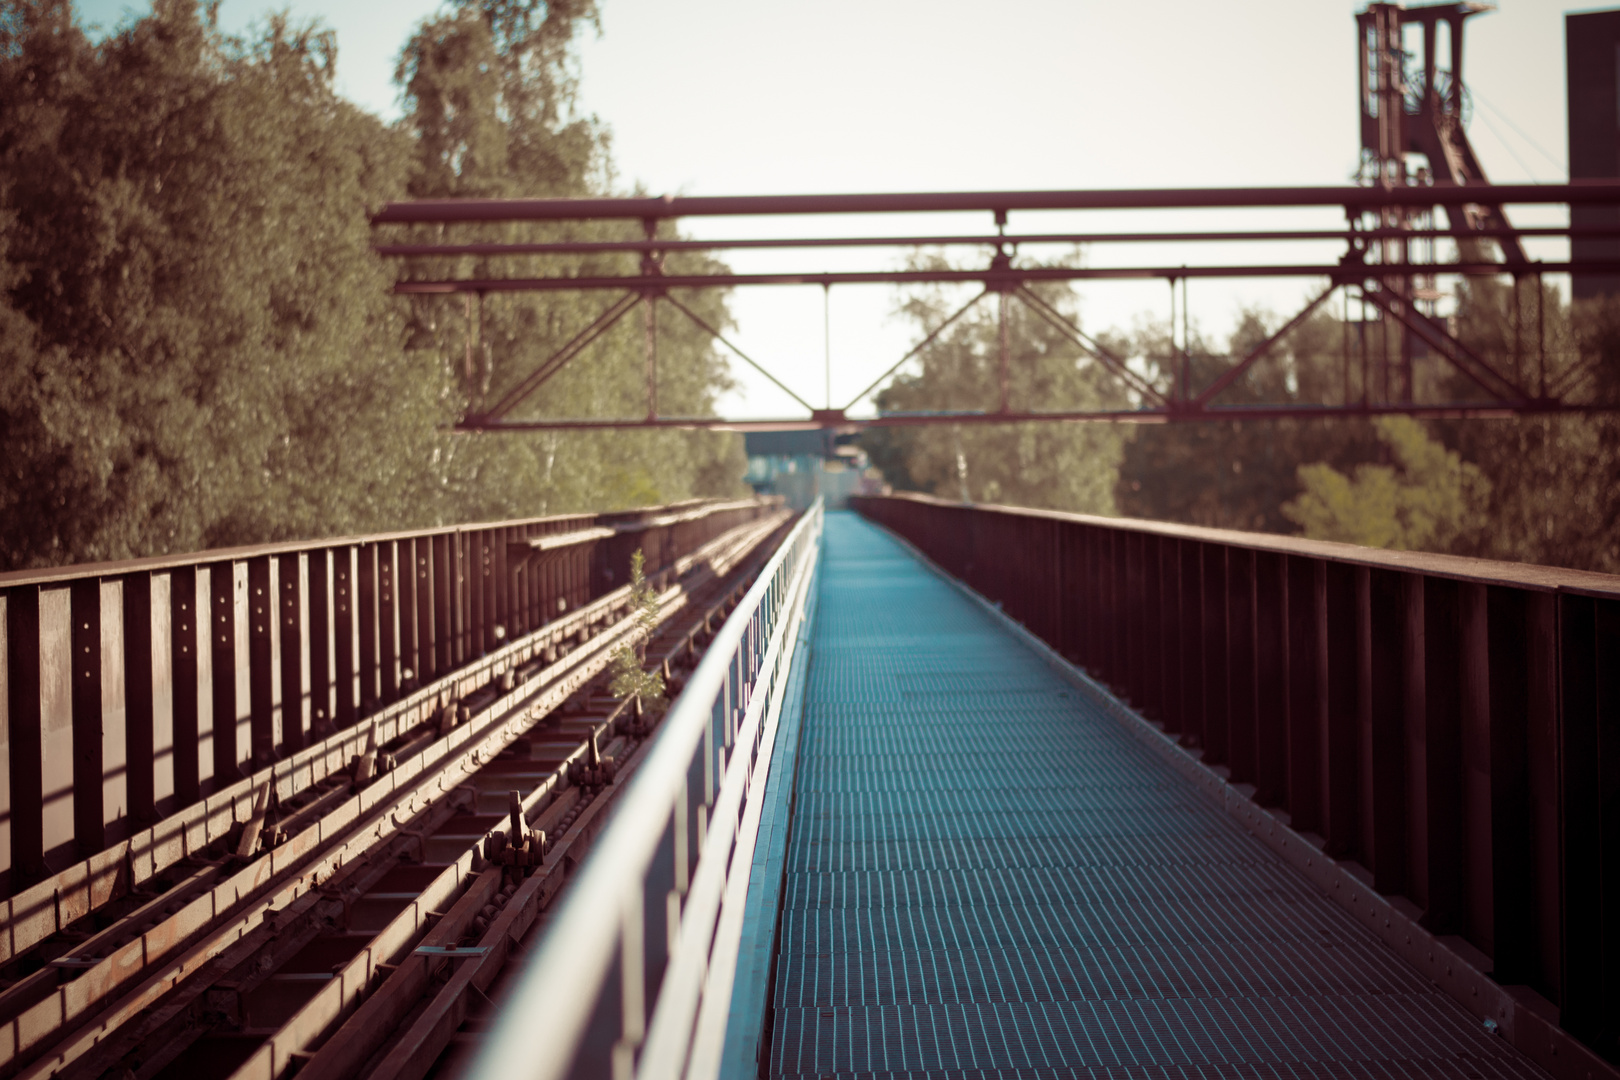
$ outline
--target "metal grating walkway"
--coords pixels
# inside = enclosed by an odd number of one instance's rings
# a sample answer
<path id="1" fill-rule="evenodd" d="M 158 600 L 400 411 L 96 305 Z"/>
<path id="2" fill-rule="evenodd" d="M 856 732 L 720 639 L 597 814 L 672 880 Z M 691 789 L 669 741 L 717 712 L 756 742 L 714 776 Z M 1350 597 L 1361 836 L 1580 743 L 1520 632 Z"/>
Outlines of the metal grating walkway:
<path id="1" fill-rule="evenodd" d="M 1532 1077 L 1544 1075 L 1420 978 L 1309 883 L 1219 812 L 987 615 L 871 525 L 847 513 L 828 517 L 783 903 L 770 1073 L 784 1076 L 1171 1077 Z"/>

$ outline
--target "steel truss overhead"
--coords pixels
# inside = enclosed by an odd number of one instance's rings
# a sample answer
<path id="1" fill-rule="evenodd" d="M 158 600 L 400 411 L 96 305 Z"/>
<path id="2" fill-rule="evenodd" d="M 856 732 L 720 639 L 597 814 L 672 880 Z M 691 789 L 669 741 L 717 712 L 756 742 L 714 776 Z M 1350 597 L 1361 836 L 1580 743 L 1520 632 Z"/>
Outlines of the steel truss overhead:
<path id="1" fill-rule="evenodd" d="M 446 226 L 526 222 L 641 222 L 643 237 L 619 241 L 411 242 L 415 237 L 380 239 L 376 251 L 395 258 L 640 253 L 639 273 L 400 280 L 394 291 L 415 296 L 464 294 L 469 300 L 500 292 L 617 292 L 599 316 L 493 402 L 481 402 L 456 425 L 465 431 L 643 428 L 777 430 L 1035 421 L 1153 423 L 1291 417 L 1312 418 L 1401 414 L 1435 418 L 1618 411 L 1620 403 L 1577 398 L 1588 371 L 1549 372 L 1540 309 L 1544 274 L 1620 272 L 1620 262 L 1531 262 L 1519 256 L 1521 238 L 1620 236 L 1617 228 L 1509 227 L 1501 208 L 1507 205 L 1620 205 L 1620 183 L 1603 181 L 1560 185 L 1465 185 L 888 194 L 856 195 L 414 201 L 388 205 L 372 218 L 374 226 Z M 726 338 L 671 291 L 769 285 L 977 283 L 983 289 L 841 408 L 817 408 Z M 1029 287 L 1049 281 L 1162 280 L 1183 290 L 1192 278 L 1317 278 L 1327 285 L 1281 328 L 1204 385 L 1193 385 L 1184 337 L 1170 361 L 1170 384 L 1156 383 L 1065 317 Z M 790 396 L 808 415 L 764 420 L 664 415 L 659 409 L 656 317 L 662 303 L 691 321 Z M 998 298 L 1001 324 L 997 408 L 852 416 L 848 413 L 965 314 L 990 296 Z M 1292 331 L 1341 290 L 1375 315 L 1385 347 L 1372 357 L 1364 318 L 1353 349 L 1346 324 L 1342 398 L 1337 404 L 1227 403 L 1220 398 Z M 518 411 L 544 384 L 637 306 L 647 311 L 646 413 L 631 418 L 525 418 Z M 1009 402 L 1010 360 L 1006 320 L 1015 302 L 1055 329 L 1114 378 L 1129 407 L 1077 411 L 1015 411 Z M 979 211 L 993 215 L 996 233 L 872 237 L 705 240 L 659 238 L 658 225 L 685 217 L 893 214 Z M 1008 213 L 1047 210 L 1294 209 L 1337 206 L 1350 224 L 1344 229 L 1007 234 Z M 896 251 L 939 246 L 982 246 L 993 253 L 984 268 L 790 273 L 665 273 L 664 255 L 684 251 L 887 247 Z M 1336 239 L 1347 245 L 1338 262 L 1082 267 L 1014 265 L 1021 244 L 1268 242 Z M 1513 370 L 1507 371 L 1471 349 L 1432 310 L 1435 276 L 1510 276 L 1516 298 L 1526 278 L 1536 287 L 1536 327 L 1516 318 Z M 1413 350 L 1422 349 L 1474 386 L 1473 395 L 1454 401 L 1420 401 L 1411 375 Z M 1443 263 L 1413 259 L 1413 240 L 1464 239 L 1475 261 Z M 1447 228 L 1390 228 L 1389 210 L 1444 208 Z M 1480 239 L 1490 239 L 1515 258 L 1507 262 L 1479 261 Z"/>

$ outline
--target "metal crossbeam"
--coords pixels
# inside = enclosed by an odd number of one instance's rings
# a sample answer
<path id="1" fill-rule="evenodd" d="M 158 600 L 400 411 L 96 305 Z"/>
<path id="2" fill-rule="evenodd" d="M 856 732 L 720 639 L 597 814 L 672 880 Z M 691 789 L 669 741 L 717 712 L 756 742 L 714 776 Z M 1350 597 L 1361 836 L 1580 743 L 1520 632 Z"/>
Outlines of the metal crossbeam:
<path id="1" fill-rule="evenodd" d="M 665 428 L 768 431 L 950 423 L 1122 421 L 1152 423 L 1257 418 L 1382 415 L 1459 416 L 1614 411 L 1620 403 L 1569 398 L 1586 380 L 1561 373 L 1535 394 L 1476 354 L 1414 300 L 1414 286 L 1438 275 L 1540 277 L 1548 273 L 1620 274 L 1620 261 L 1418 263 L 1404 261 L 1405 240 L 1489 236 L 1515 252 L 1524 238 L 1620 235 L 1620 228 L 1555 226 L 1512 229 L 1496 209 L 1506 205 L 1620 205 L 1620 183 L 1387 186 L 568 199 L 436 200 L 389 204 L 372 219 L 377 226 L 588 221 L 641 223 L 640 236 L 626 239 L 494 243 L 380 242 L 378 253 L 406 258 L 639 252 L 640 268 L 621 274 L 406 278 L 395 284 L 396 294 L 419 296 L 529 292 L 623 292 L 601 317 L 551 356 L 490 408 L 470 413 L 456 427 L 465 431 Z M 874 285 L 979 285 L 981 291 L 842 407 L 817 409 L 670 292 L 775 285 Z M 1296 315 L 1195 393 L 1187 386 L 1167 390 L 1114 354 L 1029 288 L 1039 283 L 1102 280 L 1188 280 L 1307 277 L 1327 283 Z M 1005 402 L 1011 359 L 1003 343 L 998 410 L 934 411 L 851 417 L 849 412 L 938 340 L 942 333 L 992 291 L 1002 297 L 1003 338 L 1007 304 L 1014 297 L 1119 379 L 1140 405 L 1133 409 L 1013 412 Z M 1217 406 L 1216 400 L 1291 334 L 1339 289 L 1358 290 L 1397 338 L 1401 354 L 1377 357 L 1386 386 L 1400 386 L 1380 402 L 1363 386 L 1362 401 L 1337 404 L 1250 403 Z M 657 408 L 656 303 L 665 300 L 794 400 L 809 415 L 756 419 L 662 416 Z M 525 418 L 513 415 L 540 387 L 643 299 L 648 302 L 647 413 L 640 417 Z M 997 233 L 702 240 L 657 237 L 659 223 L 686 217 L 930 213 L 993 213 Z M 1313 229 L 1005 233 L 1010 211 L 1166 209 L 1339 208 L 1349 228 Z M 666 274 L 662 259 L 672 251 L 890 247 L 899 251 L 950 245 L 993 248 L 986 266 L 750 273 Z M 1207 242 L 1271 243 L 1343 240 L 1347 251 L 1338 263 L 1288 261 L 1206 265 L 1016 266 L 1019 244 Z M 1413 401 L 1409 342 L 1420 342 L 1479 387 L 1483 400 Z M 1446 207 L 1451 227 L 1390 227 L 1392 213 Z"/>

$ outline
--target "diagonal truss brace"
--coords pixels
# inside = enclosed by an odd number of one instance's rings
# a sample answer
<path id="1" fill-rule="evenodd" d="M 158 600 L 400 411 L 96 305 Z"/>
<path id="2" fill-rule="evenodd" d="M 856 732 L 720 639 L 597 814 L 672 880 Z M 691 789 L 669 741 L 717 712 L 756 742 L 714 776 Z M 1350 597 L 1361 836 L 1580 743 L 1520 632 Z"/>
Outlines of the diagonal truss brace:
<path id="1" fill-rule="evenodd" d="M 1494 398 L 1505 403 L 1523 403 L 1533 400 L 1533 396 L 1476 354 L 1448 331 L 1409 303 L 1394 297 L 1375 281 L 1373 289 L 1363 285 L 1362 292 L 1367 300 L 1421 337 L 1454 367 Z M 1489 380 L 1494 380 L 1497 385 L 1493 386 Z"/>
<path id="2" fill-rule="evenodd" d="M 715 328 L 674 297 L 666 293 L 663 298 L 689 319 L 757 371 L 808 411 L 813 412 L 817 410 L 812 405 L 788 387 L 757 362 L 744 353 L 733 343 L 726 338 Z"/>
<path id="3" fill-rule="evenodd" d="M 1314 313 L 1340 286 L 1340 282 L 1334 282 L 1308 302 L 1306 306 L 1282 327 L 1246 353 L 1241 361 L 1218 377 L 1212 384 L 1194 398 L 1190 403 L 1194 408 L 1201 409 L 1210 404 L 1212 400 L 1229 387 L 1269 353 L 1276 344 L 1293 331 Z"/>
<path id="4" fill-rule="evenodd" d="M 1083 331 L 1026 286 L 1021 285 L 1013 292 L 1031 310 L 1118 376 L 1146 399 L 1151 399 L 1161 406 L 1169 404 L 1163 394 L 1148 381 L 1128 367 L 1125 361 Z"/>
<path id="5" fill-rule="evenodd" d="M 639 304 L 643 297 L 642 292 L 628 292 L 616 301 L 588 326 L 545 360 L 516 386 L 509 391 L 492 407 L 479 415 L 466 418 L 483 423 L 502 419 L 625 315 Z"/>
<path id="6" fill-rule="evenodd" d="M 903 365 L 917 355 L 935 340 L 949 327 L 976 305 L 993 290 L 987 287 L 980 292 L 952 314 L 904 355 L 849 401 L 839 412 L 846 413 L 897 371 Z"/>

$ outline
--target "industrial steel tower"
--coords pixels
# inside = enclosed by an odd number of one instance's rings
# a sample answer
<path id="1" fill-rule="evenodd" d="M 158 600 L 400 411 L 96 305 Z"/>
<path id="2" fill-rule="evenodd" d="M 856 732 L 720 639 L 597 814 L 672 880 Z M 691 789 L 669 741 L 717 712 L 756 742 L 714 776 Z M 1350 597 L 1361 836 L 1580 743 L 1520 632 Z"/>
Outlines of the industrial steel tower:
<path id="1" fill-rule="evenodd" d="M 1489 3 L 1465 2 L 1406 7 L 1398 3 L 1373 3 L 1357 16 L 1362 159 L 1357 179 L 1373 186 L 1482 185 L 1489 183 L 1464 131 L 1469 104 L 1462 74 L 1464 23 L 1472 15 L 1494 10 Z M 1463 262 L 1493 262 L 1488 243 L 1493 239 L 1509 272 L 1529 267 L 1519 238 L 1500 234 L 1510 227 L 1500 205 L 1470 204 L 1446 209 L 1444 229 L 1456 239 Z M 1408 403 L 1414 401 L 1414 358 L 1424 354 L 1423 341 L 1386 313 L 1378 322 L 1380 333 L 1363 322 L 1362 331 L 1383 338 L 1372 350 L 1383 357 L 1382 387 L 1386 401 Z M 1435 263 L 1434 241 L 1396 236 L 1359 245 L 1368 263 L 1380 265 Z M 1352 228 L 1392 230 L 1434 230 L 1434 209 L 1429 207 L 1392 207 L 1351 217 Z M 1413 276 L 1409 281 L 1391 277 L 1387 285 L 1403 301 L 1431 308 L 1440 297 L 1432 277 Z"/>

